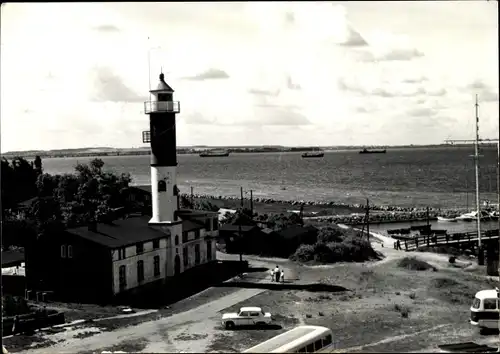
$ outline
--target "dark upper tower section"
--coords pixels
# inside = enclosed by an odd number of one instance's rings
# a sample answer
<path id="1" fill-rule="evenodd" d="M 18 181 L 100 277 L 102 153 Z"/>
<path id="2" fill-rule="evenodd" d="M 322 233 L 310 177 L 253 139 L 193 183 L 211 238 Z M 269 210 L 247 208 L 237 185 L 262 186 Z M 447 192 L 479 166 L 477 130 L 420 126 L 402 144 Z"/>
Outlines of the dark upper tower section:
<path id="1" fill-rule="evenodd" d="M 176 151 L 176 133 L 175 124 L 176 114 L 180 112 L 180 105 L 178 101 L 173 101 L 173 94 L 174 90 L 165 82 L 163 72 L 159 77 L 159 82 L 156 89 L 150 91 L 151 97 L 150 101 L 145 102 L 145 113 L 149 115 L 150 119 L 150 135 L 149 139 L 151 146 L 151 166 L 177 166 Z"/>

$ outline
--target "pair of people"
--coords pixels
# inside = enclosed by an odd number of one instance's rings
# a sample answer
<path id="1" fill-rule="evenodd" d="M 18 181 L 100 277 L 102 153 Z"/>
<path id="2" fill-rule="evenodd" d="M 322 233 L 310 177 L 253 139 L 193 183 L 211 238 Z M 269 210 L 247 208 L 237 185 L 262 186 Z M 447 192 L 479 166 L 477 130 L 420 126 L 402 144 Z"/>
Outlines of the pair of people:
<path id="1" fill-rule="evenodd" d="M 275 269 L 270 270 L 271 281 L 281 282 L 279 281 L 284 282 L 284 271 L 282 268 L 281 271 L 277 265 Z"/>

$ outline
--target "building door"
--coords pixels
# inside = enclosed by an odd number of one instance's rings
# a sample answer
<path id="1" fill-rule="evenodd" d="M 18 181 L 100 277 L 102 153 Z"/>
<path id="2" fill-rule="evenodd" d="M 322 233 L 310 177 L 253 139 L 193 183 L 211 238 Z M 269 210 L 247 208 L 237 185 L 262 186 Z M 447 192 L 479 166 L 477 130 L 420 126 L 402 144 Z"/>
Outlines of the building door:
<path id="1" fill-rule="evenodd" d="M 180 273 L 180 269 L 181 263 L 179 255 L 178 254 L 175 256 L 175 260 L 174 271 L 175 275 L 181 274 Z"/>

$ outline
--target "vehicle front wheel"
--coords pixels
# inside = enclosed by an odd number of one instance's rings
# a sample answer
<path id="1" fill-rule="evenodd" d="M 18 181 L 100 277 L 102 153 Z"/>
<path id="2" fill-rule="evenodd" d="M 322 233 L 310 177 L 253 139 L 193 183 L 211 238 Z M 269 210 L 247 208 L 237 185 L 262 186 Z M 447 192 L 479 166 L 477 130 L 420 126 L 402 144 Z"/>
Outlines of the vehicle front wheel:
<path id="1" fill-rule="evenodd" d="M 225 323 L 225 328 L 228 329 L 234 329 L 235 325 L 234 322 L 230 321 L 229 321 Z"/>

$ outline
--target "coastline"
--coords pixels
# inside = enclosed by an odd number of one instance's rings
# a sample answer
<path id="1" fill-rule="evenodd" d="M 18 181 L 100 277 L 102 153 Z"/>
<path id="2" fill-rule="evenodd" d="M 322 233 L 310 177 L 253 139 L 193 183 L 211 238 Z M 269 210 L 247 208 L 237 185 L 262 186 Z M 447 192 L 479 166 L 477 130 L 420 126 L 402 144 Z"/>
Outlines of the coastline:
<path id="1" fill-rule="evenodd" d="M 363 224 L 367 206 L 358 204 L 351 205 L 347 204 L 330 202 L 310 202 L 287 200 L 279 200 L 268 198 L 253 198 L 253 211 L 259 214 L 288 214 L 294 212 L 298 213 L 302 204 L 304 204 L 304 208 L 303 212 L 305 220 L 317 221 L 321 222 L 340 223 L 353 226 Z M 437 216 L 455 217 L 467 211 L 465 208 L 450 208 L 444 209 L 428 208 L 409 208 L 394 206 L 384 206 L 370 205 L 370 224 L 383 224 L 390 223 L 419 221 L 424 222 L 428 219 L 431 221 L 437 220 Z M 233 196 L 217 196 L 194 194 L 193 197 L 194 201 L 200 203 L 204 201 L 208 202 L 220 208 L 233 209 L 237 209 L 241 207 L 241 199 Z M 250 208 L 251 203 L 249 198 L 243 198 L 243 208 Z M 190 194 L 180 194 L 189 199 Z"/>

